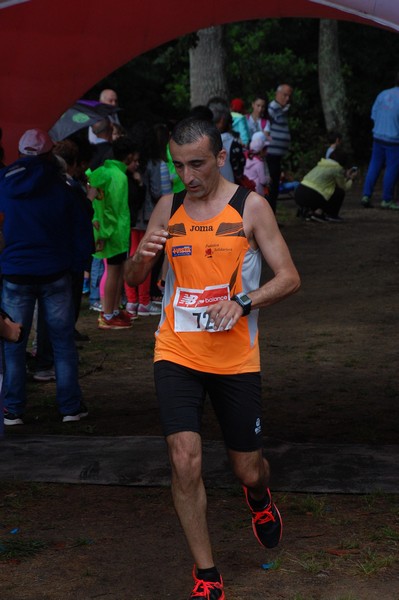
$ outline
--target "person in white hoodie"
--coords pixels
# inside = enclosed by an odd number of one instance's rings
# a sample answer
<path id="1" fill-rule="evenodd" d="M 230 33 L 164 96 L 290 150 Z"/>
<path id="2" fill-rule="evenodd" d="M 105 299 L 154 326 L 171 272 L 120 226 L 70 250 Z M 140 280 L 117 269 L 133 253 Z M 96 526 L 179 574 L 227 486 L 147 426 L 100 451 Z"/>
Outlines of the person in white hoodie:
<path id="1" fill-rule="evenodd" d="M 255 132 L 252 136 L 246 161 L 244 171 L 244 175 L 254 182 L 256 186 L 255 191 L 260 195 L 265 196 L 265 188 L 270 182 L 270 176 L 265 158 L 269 142 L 263 132 Z"/>
<path id="2" fill-rule="evenodd" d="M 305 176 L 295 191 L 295 200 L 302 212 L 302 215 L 308 219 L 321 222 L 326 221 L 340 222 L 342 219 L 339 214 L 345 195 L 346 191 L 350 189 L 354 180 L 357 175 L 357 168 L 353 167 L 347 171 L 345 167 L 347 160 L 346 156 L 340 149 L 336 148 L 330 155 L 328 159 L 322 158 L 314 168 L 309 172 Z"/>

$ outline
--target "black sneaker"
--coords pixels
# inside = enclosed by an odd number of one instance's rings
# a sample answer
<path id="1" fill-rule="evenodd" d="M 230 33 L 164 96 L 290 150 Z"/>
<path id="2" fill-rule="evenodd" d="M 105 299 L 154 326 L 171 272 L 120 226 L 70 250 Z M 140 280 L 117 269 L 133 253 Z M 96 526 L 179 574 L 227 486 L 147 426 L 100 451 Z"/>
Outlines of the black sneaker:
<path id="1" fill-rule="evenodd" d="M 276 547 L 281 539 L 283 526 L 281 516 L 276 506 L 272 500 L 270 491 L 267 487 L 267 493 L 269 501 L 265 508 L 259 511 L 255 511 L 251 506 L 247 488 L 243 486 L 244 491 L 247 503 L 250 509 L 252 516 L 252 525 L 254 534 L 261 545 L 267 548 L 272 548 Z"/>
<path id="2" fill-rule="evenodd" d="M 206 581 L 198 578 L 196 574 L 196 567 L 194 564 L 193 573 L 192 573 L 195 585 L 190 596 L 189 595 L 189 600 L 226 600 L 226 598 L 223 589 L 223 581 L 220 575 L 220 582 Z"/>
<path id="3" fill-rule="evenodd" d="M 323 223 L 328 221 L 324 213 L 312 213 L 310 217 L 311 222 L 312 221 L 319 222 Z"/>
<path id="4" fill-rule="evenodd" d="M 21 418 L 21 416 L 10 413 L 8 410 L 4 409 L 4 425 L 10 426 L 17 425 L 22 425 L 24 424 Z"/>
<path id="5" fill-rule="evenodd" d="M 88 410 L 86 406 L 82 403 L 81 404 L 79 410 L 69 415 L 64 415 L 62 421 L 63 422 L 69 422 L 78 421 L 82 418 L 88 416 Z"/>

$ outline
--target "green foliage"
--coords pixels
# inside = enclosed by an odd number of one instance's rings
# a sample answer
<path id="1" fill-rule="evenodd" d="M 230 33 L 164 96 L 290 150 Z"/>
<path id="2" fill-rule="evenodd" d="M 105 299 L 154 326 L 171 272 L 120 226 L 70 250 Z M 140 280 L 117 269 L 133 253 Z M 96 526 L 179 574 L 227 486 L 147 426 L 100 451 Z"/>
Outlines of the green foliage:
<path id="1" fill-rule="evenodd" d="M 271 19 L 232 23 L 224 27 L 227 74 L 231 98 L 242 97 L 249 112 L 255 95 L 261 94 L 272 100 L 277 84 L 286 82 L 292 84 L 295 90 L 290 116 L 292 146 L 284 167 L 301 176 L 323 155 L 326 147 L 326 131 L 319 93 L 318 72 L 318 19 Z M 127 126 L 142 118 L 150 122 L 173 121 L 186 115 L 189 108 L 190 93 L 189 84 L 189 49 L 195 45 L 197 37 L 195 33 L 173 41 L 134 59 L 96 85 L 87 95 L 94 99 L 105 86 L 117 88 L 124 110 L 120 117 Z M 399 35 L 388 31 L 348 22 L 340 22 L 338 29 L 341 66 L 348 98 L 349 131 L 356 164 L 362 165 L 368 161 L 371 145 L 371 129 L 370 110 L 376 96 L 381 90 L 392 86 L 399 52 Z"/>

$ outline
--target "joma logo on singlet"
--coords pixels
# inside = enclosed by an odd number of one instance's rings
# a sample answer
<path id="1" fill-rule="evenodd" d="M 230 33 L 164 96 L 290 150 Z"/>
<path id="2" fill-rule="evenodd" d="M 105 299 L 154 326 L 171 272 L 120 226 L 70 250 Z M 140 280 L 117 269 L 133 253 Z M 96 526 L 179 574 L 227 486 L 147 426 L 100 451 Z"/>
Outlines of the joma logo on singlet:
<path id="1" fill-rule="evenodd" d="M 212 231 L 213 231 L 213 226 L 197 226 L 193 225 L 189 231 L 205 232 Z"/>

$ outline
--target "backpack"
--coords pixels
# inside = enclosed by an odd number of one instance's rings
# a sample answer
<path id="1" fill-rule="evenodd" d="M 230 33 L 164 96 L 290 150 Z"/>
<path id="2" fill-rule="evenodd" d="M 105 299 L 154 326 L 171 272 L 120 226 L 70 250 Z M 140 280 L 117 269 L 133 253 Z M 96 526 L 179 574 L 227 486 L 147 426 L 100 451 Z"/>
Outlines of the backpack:
<path id="1" fill-rule="evenodd" d="M 246 162 L 244 151 L 242 145 L 238 141 L 234 139 L 231 144 L 229 156 L 229 159 L 232 166 L 235 182 L 235 183 L 253 191 L 255 191 L 256 187 L 256 183 L 252 180 L 247 177 L 244 173 L 245 162 Z"/>

